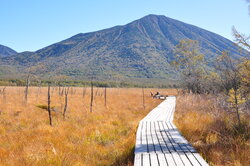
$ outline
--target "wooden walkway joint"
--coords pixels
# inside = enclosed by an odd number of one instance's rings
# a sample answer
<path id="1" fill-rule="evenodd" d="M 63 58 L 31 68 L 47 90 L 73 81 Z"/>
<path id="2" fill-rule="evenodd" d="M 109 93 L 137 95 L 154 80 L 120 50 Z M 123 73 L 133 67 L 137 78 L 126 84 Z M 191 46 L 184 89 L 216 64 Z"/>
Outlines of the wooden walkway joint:
<path id="1" fill-rule="evenodd" d="M 140 122 L 137 130 L 136 137 L 135 157 L 134 164 L 136 166 L 208 166 L 208 164 L 196 151 L 191 145 L 180 133 L 177 128 L 173 123 L 173 120 L 176 102 L 176 97 L 167 97 L 160 105 L 155 108 L 143 119 Z"/>

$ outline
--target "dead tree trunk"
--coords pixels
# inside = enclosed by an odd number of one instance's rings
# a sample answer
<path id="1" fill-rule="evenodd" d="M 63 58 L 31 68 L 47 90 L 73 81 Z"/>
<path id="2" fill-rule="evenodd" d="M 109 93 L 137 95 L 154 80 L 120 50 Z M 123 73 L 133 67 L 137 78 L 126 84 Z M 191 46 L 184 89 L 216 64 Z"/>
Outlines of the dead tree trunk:
<path id="1" fill-rule="evenodd" d="M 71 95 L 74 95 L 74 88 L 72 87 L 70 91 Z M 65 90 L 66 90 L 66 89 L 65 88 Z"/>
<path id="2" fill-rule="evenodd" d="M 5 97 L 5 91 L 6 87 L 4 87 L 2 91 L 3 97 Z"/>
<path id="3" fill-rule="evenodd" d="M 61 92 L 61 87 L 59 83 L 58 92 L 59 97 Z"/>
<path id="4" fill-rule="evenodd" d="M 5 95 L 5 91 L 6 87 L 4 87 L 2 92 L 3 94 L 4 95 Z"/>
<path id="5" fill-rule="evenodd" d="M 37 92 L 36 99 L 37 101 L 41 90 L 41 81 L 39 81 L 38 84 Z"/>
<path id="6" fill-rule="evenodd" d="M 94 99 L 98 96 L 98 92 L 99 88 L 96 88 L 95 95 L 94 94 Z"/>
<path id="7" fill-rule="evenodd" d="M 29 76 L 30 78 L 29 74 L 26 80 L 26 82 L 25 93 L 24 91 L 25 95 L 25 101 L 27 104 L 28 96 L 29 82 Z"/>
<path id="8" fill-rule="evenodd" d="M 145 111 L 145 101 L 144 88 L 142 88 L 142 98 L 143 108 Z"/>
<path id="9" fill-rule="evenodd" d="M 82 94 L 83 98 L 85 97 L 86 92 L 86 88 L 84 86 Z"/>
<path id="10" fill-rule="evenodd" d="M 92 112 L 93 102 L 93 82 L 91 80 L 91 94 L 90 107 L 90 112 Z"/>
<path id="11" fill-rule="evenodd" d="M 47 109 L 49 117 L 49 122 L 52 127 L 52 119 L 51 108 L 50 107 L 51 101 L 50 96 L 51 98 L 50 93 L 50 84 L 48 84 L 48 104 Z"/>
<path id="12" fill-rule="evenodd" d="M 70 88 L 69 86 L 66 90 L 65 88 L 65 102 L 63 114 L 63 118 L 65 119 L 66 111 L 67 111 L 68 101 L 68 93 Z"/>
<path id="13" fill-rule="evenodd" d="M 238 97 L 237 99 L 238 93 L 237 95 L 238 90 L 237 87 L 234 87 L 234 101 L 236 113 L 237 115 L 238 125 L 241 126 L 241 123 L 239 110 L 239 106 Z"/>
<path id="14" fill-rule="evenodd" d="M 63 85 L 62 90 L 60 96 L 63 96 L 65 88 Z"/>
<path id="15" fill-rule="evenodd" d="M 5 91 L 6 87 L 2 88 L 4 89 L 0 89 L 0 93 L 3 97 L 3 99 L 6 99 L 6 95 Z"/>
<path id="16" fill-rule="evenodd" d="M 104 97 L 105 107 L 107 107 L 107 88 L 105 86 L 104 93 Z"/>

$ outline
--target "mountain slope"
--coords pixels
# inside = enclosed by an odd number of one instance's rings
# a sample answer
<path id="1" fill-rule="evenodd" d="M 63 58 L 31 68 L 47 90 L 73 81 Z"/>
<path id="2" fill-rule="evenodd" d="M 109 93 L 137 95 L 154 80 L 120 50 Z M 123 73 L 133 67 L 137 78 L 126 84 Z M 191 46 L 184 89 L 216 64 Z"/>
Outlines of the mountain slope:
<path id="1" fill-rule="evenodd" d="M 0 62 L 0 66 L 4 66 L 17 69 L 21 73 L 30 72 L 45 78 L 63 75 L 78 79 L 87 79 L 94 77 L 99 80 L 116 79 L 124 79 L 126 80 L 151 78 L 164 80 L 173 74 L 170 67 L 169 62 L 174 59 L 173 50 L 174 46 L 182 39 L 187 39 L 198 40 L 207 60 L 211 60 L 213 56 L 223 51 L 229 51 L 234 58 L 239 58 L 238 49 L 230 40 L 211 32 L 164 16 L 152 15 L 147 16 L 123 26 L 119 26 L 90 33 L 78 34 L 70 38 L 39 50 L 35 52 L 25 52 L 9 57 L 2 58 Z"/>
<path id="2" fill-rule="evenodd" d="M 10 48 L 6 46 L 0 45 L 0 57 L 5 57 L 17 54 L 17 52 Z"/>

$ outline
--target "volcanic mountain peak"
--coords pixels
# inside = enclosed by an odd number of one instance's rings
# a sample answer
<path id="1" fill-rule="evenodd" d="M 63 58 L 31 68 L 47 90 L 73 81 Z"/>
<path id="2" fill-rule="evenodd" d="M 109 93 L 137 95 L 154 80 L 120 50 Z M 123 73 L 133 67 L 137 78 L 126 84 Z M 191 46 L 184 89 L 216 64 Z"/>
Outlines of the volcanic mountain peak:
<path id="1" fill-rule="evenodd" d="M 7 66 L 11 68 L 18 68 L 18 75 L 30 72 L 31 65 L 33 74 L 39 75 L 42 77 L 48 77 L 61 75 L 65 75 L 77 79 L 88 79 L 94 75 L 98 80 L 106 80 L 115 76 L 125 80 L 155 79 L 153 80 L 171 78 L 173 73 L 170 67 L 169 62 L 174 59 L 173 48 L 178 44 L 180 40 L 187 39 L 197 40 L 201 48 L 201 52 L 205 55 L 205 59 L 213 64 L 213 59 L 215 55 L 219 54 L 223 51 L 228 51 L 233 58 L 240 58 L 238 48 L 229 40 L 219 35 L 189 24 L 160 15 L 149 15 L 122 26 L 118 26 L 94 32 L 86 33 L 80 33 L 72 37 L 39 50 L 35 52 L 21 53 L 0 59 L 0 66 Z"/>

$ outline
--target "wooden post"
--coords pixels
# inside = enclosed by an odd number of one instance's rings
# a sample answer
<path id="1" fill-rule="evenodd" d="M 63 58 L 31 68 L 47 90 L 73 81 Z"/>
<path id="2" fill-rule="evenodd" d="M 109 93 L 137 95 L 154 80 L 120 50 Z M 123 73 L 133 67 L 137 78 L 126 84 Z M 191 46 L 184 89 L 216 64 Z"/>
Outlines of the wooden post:
<path id="1" fill-rule="evenodd" d="M 3 97 L 5 97 L 5 91 L 6 87 L 4 87 L 2 91 Z"/>
<path id="2" fill-rule="evenodd" d="M 0 91 L 2 94 L 4 101 L 6 99 L 6 95 L 5 91 L 6 87 L 5 86 L 2 90 L 2 93 L 0 89 Z"/>
<path id="3" fill-rule="evenodd" d="M 62 90 L 60 95 L 63 96 L 65 87 L 63 85 Z"/>
<path id="4" fill-rule="evenodd" d="M 92 112 L 93 102 L 93 82 L 91 80 L 91 95 L 90 108 L 90 112 Z"/>
<path id="5" fill-rule="evenodd" d="M 60 96 L 61 91 L 61 87 L 59 83 L 58 95 Z"/>
<path id="6" fill-rule="evenodd" d="M 29 82 L 29 76 L 30 78 L 29 74 L 26 80 L 25 94 L 25 102 L 27 103 L 28 98 L 28 94 Z"/>
<path id="7" fill-rule="evenodd" d="M 49 117 L 49 122 L 52 127 L 52 118 L 50 104 L 51 104 L 50 93 L 50 84 L 48 84 L 48 104 L 47 109 Z"/>
<path id="8" fill-rule="evenodd" d="M 83 87 L 83 91 L 82 93 L 83 99 L 86 93 L 86 87 Z"/>
<path id="9" fill-rule="evenodd" d="M 142 96 L 143 108 L 145 111 L 145 99 L 144 92 L 144 88 L 142 88 Z"/>
<path id="10" fill-rule="evenodd" d="M 66 90 L 65 88 L 65 103 L 64 108 L 63 117 L 65 120 L 65 115 L 67 110 L 68 102 L 68 93 L 70 88 L 69 86 Z"/>
<path id="11" fill-rule="evenodd" d="M 105 85 L 104 94 L 105 106 L 106 108 L 107 106 L 107 87 Z"/>

